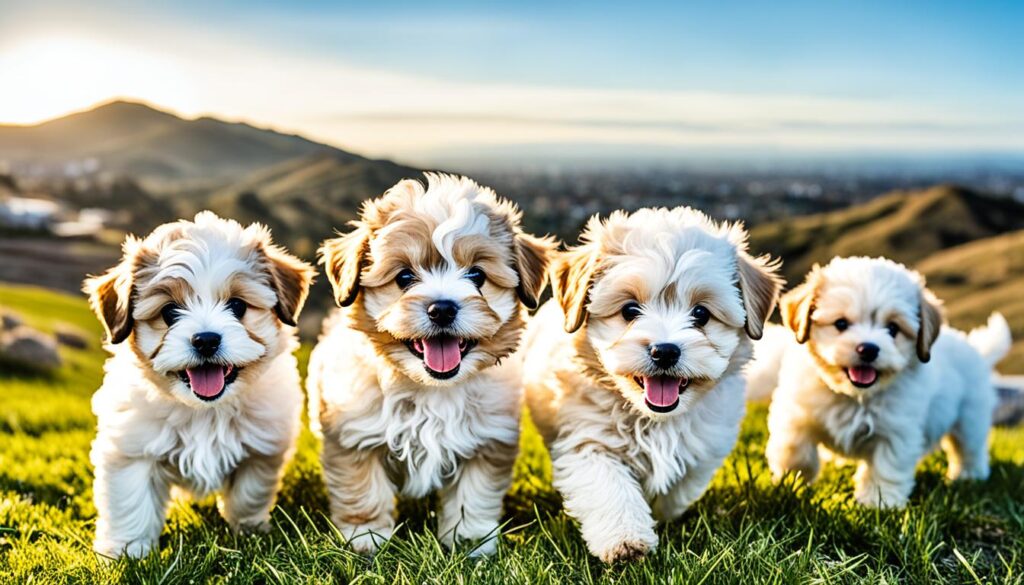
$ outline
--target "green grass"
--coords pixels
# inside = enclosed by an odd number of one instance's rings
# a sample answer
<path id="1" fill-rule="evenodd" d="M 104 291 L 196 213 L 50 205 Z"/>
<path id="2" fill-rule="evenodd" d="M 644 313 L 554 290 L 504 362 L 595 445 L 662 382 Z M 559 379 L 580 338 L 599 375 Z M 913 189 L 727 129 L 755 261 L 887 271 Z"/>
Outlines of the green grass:
<path id="1" fill-rule="evenodd" d="M 444 551 L 429 529 L 435 525 L 430 502 L 404 502 L 401 507 L 402 529 L 383 551 L 370 560 L 349 552 L 325 518 L 326 496 L 320 477 L 316 440 L 307 432 L 288 472 L 270 535 L 235 537 L 218 517 L 213 499 L 177 505 L 172 512 L 158 552 L 140 561 L 101 562 L 90 550 L 95 510 L 91 502 L 91 471 L 87 456 L 94 425 L 88 399 L 100 382 L 103 354 L 97 344 L 84 351 L 64 350 L 67 365 L 52 377 L 25 378 L 0 373 L 2 420 L 0 427 L 0 582 L 223 582 L 494 583 L 947 582 L 1024 582 L 1024 430 L 997 430 L 993 442 L 993 478 L 984 484 L 947 485 L 941 455 L 930 456 L 918 469 L 918 486 L 906 511 L 878 512 L 853 505 L 850 468 L 828 468 L 815 486 L 770 484 L 763 455 L 765 407 L 752 407 L 737 447 L 707 493 L 683 518 L 660 529 L 661 548 L 647 560 L 627 566 L 605 567 L 588 555 L 574 525 L 560 510 L 559 498 L 550 485 L 550 465 L 538 437 L 527 422 L 513 488 L 506 501 L 507 521 L 498 554 L 491 559 L 471 560 L 464 551 Z M 44 330 L 65 321 L 100 336 L 99 330 L 81 300 L 35 289 L 0 286 L 0 305 L 15 309 Z"/>

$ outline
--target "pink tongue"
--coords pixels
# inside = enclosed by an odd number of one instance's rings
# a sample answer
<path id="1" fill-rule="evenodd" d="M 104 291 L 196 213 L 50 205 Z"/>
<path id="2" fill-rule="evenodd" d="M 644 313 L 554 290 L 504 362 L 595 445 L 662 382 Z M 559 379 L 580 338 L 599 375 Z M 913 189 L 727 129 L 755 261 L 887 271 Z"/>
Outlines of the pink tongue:
<path id="1" fill-rule="evenodd" d="M 187 368 L 186 372 L 189 378 L 191 389 L 197 394 L 204 397 L 212 397 L 217 395 L 223 390 L 225 378 L 225 369 L 223 366 L 214 364 L 208 364 L 194 368 Z"/>
<path id="2" fill-rule="evenodd" d="M 663 376 L 649 377 L 644 375 L 643 382 L 646 394 L 646 399 L 651 405 L 662 407 L 667 407 L 672 405 L 679 399 L 680 379 Z"/>
<path id="3" fill-rule="evenodd" d="M 454 337 L 443 336 L 423 340 L 423 347 L 424 361 L 427 367 L 436 372 L 441 373 L 445 373 L 451 371 L 459 365 L 461 361 L 461 353 L 459 345 L 459 339 Z"/>
<path id="4" fill-rule="evenodd" d="M 856 366 L 848 369 L 848 374 L 851 380 L 857 384 L 868 385 L 873 384 L 877 377 L 877 372 L 873 367 L 867 366 Z"/>

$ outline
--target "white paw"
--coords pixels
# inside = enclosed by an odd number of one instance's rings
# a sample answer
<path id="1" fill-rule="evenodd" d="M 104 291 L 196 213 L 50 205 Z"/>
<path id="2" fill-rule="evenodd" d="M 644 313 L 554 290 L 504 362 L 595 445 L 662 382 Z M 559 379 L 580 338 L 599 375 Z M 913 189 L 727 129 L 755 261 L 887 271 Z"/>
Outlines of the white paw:
<path id="1" fill-rule="evenodd" d="M 990 470 L 988 466 L 980 466 L 973 468 L 965 468 L 958 470 L 950 469 L 947 475 L 949 480 L 960 481 L 982 481 L 988 479 L 990 474 Z"/>
<path id="2" fill-rule="evenodd" d="M 471 550 L 469 554 L 470 557 L 478 557 L 491 556 L 497 552 L 498 535 L 493 535 L 488 537 L 484 540 L 478 543 L 476 547 Z"/>
<path id="3" fill-rule="evenodd" d="M 868 508 L 891 509 L 899 509 L 905 507 L 907 503 L 907 498 L 901 494 L 875 488 L 876 489 L 866 489 L 860 490 L 855 494 L 855 498 L 858 503 Z"/>
<path id="4" fill-rule="evenodd" d="M 605 563 L 612 564 L 623 562 L 629 562 L 639 560 L 655 550 L 657 545 L 656 535 L 653 539 L 645 538 L 629 538 L 615 542 L 599 550 L 593 550 L 592 552 Z"/>
<path id="5" fill-rule="evenodd" d="M 338 527 L 348 544 L 355 552 L 365 555 L 374 555 L 379 549 L 391 536 L 393 531 L 391 527 L 381 526 L 374 526 L 367 524 L 357 525 L 343 524 Z"/>
<path id="6" fill-rule="evenodd" d="M 115 559 L 125 556 L 132 558 L 141 558 L 147 556 L 157 545 L 157 540 L 141 539 L 127 542 L 123 542 L 107 540 L 102 541 L 98 540 L 94 542 L 94 551 L 102 556 Z"/>

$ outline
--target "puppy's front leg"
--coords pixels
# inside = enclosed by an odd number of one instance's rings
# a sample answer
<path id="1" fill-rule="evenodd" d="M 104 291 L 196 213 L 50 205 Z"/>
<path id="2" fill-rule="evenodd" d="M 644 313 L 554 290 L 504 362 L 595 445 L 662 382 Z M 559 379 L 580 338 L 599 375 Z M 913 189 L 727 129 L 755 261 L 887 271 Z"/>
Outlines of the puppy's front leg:
<path id="1" fill-rule="evenodd" d="M 511 484 L 512 468 L 518 449 L 518 445 L 494 444 L 483 449 L 463 464 L 459 474 L 453 483 L 445 487 L 440 493 L 441 505 L 439 524 L 439 536 L 442 543 L 451 548 L 457 542 L 489 538 L 472 551 L 472 556 L 492 554 L 496 550 L 498 526 L 502 511 L 502 501 Z"/>
<path id="2" fill-rule="evenodd" d="M 343 448 L 335 437 L 328 435 L 324 440 L 322 455 L 323 472 L 328 491 L 331 516 L 333 522 L 355 551 L 364 554 L 373 554 L 393 533 L 395 522 L 395 489 L 389 478 L 377 452 L 356 450 Z"/>
<path id="3" fill-rule="evenodd" d="M 766 455 L 774 483 L 780 482 L 785 474 L 792 472 L 798 473 L 806 482 L 811 483 L 816 479 L 819 471 L 818 439 L 811 426 L 798 418 L 782 413 L 781 414 L 774 405 L 769 414 L 769 436 L 766 447 Z"/>
<path id="4" fill-rule="evenodd" d="M 563 453 L 553 459 L 553 483 L 563 496 L 566 512 L 581 523 L 581 532 L 590 552 L 607 563 L 637 559 L 654 550 L 658 544 L 651 511 L 639 484 L 626 465 L 612 454 L 588 446 Z"/>
<path id="5" fill-rule="evenodd" d="M 274 505 L 283 473 L 286 459 L 284 452 L 268 456 L 255 455 L 241 462 L 232 475 L 222 493 L 218 506 L 222 516 L 234 530 L 266 532 L 269 528 L 270 512 Z"/>
<path id="6" fill-rule="evenodd" d="M 96 467 L 94 487 L 94 501 L 97 509 L 96 532 L 94 551 L 106 556 L 116 558 L 124 554 L 134 558 L 143 557 L 156 547 L 165 519 L 170 487 L 168 479 L 156 462 L 148 459 L 120 459 L 115 455 L 98 461 L 94 454 L 93 460 Z"/>
<path id="7" fill-rule="evenodd" d="M 860 463 L 854 478 L 855 484 L 855 497 L 858 502 L 868 507 L 899 508 L 905 506 L 915 483 L 915 465 L 923 453 L 923 438 L 910 440 L 891 439 L 880 441 L 868 459 Z"/>

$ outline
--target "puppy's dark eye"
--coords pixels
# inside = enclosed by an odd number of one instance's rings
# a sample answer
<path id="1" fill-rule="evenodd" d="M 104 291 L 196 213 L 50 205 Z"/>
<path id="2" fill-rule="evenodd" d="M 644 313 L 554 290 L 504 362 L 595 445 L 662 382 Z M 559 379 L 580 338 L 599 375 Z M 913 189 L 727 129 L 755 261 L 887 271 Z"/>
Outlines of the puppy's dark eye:
<path id="1" fill-rule="evenodd" d="M 629 302 L 621 308 L 621 313 L 624 320 L 628 322 L 631 322 L 642 314 L 641 306 L 636 302 Z"/>
<path id="2" fill-rule="evenodd" d="M 410 286 L 415 280 L 415 273 L 411 269 L 405 268 L 396 275 L 395 280 L 396 285 L 401 289 L 404 290 Z"/>
<path id="3" fill-rule="evenodd" d="M 244 315 L 248 306 L 244 301 L 238 298 L 232 298 L 227 301 L 226 306 L 231 313 L 235 316 L 235 318 L 240 320 Z"/>
<path id="4" fill-rule="evenodd" d="M 841 318 L 835 321 L 834 325 L 837 330 L 841 332 L 846 330 L 849 326 L 848 320 L 844 318 Z"/>
<path id="5" fill-rule="evenodd" d="M 172 326 L 181 316 L 181 307 L 175 303 L 168 303 L 161 308 L 161 316 L 168 327 Z"/>
<path id="6" fill-rule="evenodd" d="M 691 311 L 691 315 L 693 318 L 696 325 L 701 327 L 707 324 L 711 317 L 710 311 L 705 307 L 701 305 L 696 305 Z"/>
<path id="7" fill-rule="evenodd" d="M 486 275 L 479 267 L 473 266 L 466 272 L 465 277 L 471 281 L 477 289 L 481 289 L 486 280 Z"/>
<path id="8" fill-rule="evenodd" d="M 896 338 L 898 335 L 900 330 L 898 324 L 891 322 L 886 325 L 886 328 L 891 337 Z"/>

